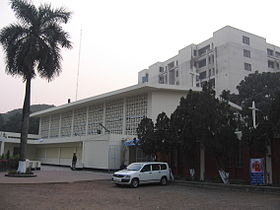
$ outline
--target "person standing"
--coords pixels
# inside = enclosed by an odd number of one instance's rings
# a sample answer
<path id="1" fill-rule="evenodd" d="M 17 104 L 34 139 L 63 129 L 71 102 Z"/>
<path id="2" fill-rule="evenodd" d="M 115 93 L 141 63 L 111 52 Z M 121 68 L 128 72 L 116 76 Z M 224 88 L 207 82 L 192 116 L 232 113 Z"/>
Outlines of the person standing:
<path id="1" fill-rule="evenodd" d="M 72 164 L 72 170 L 75 170 L 76 169 L 76 165 L 77 159 L 76 153 L 73 153 Z"/>

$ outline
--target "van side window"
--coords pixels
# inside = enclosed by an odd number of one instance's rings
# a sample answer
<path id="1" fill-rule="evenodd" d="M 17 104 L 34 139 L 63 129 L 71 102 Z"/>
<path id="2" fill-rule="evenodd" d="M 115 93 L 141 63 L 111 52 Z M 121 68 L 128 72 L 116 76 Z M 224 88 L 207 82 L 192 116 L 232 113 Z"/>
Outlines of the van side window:
<path id="1" fill-rule="evenodd" d="M 141 172 L 146 172 L 151 170 L 151 166 L 150 168 L 151 165 L 146 165 L 142 168 Z"/>
<path id="2" fill-rule="evenodd" d="M 152 164 L 152 171 L 156 171 L 160 170 L 160 165 L 158 164 Z"/>
<path id="3" fill-rule="evenodd" d="M 166 170 L 167 168 L 166 164 L 161 164 L 161 170 Z"/>

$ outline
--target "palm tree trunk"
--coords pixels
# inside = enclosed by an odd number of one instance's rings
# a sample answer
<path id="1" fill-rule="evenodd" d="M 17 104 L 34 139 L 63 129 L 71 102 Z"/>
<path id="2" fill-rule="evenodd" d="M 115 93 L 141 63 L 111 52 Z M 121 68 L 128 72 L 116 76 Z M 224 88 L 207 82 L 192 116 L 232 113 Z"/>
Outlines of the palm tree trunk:
<path id="1" fill-rule="evenodd" d="M 31 83 L 31 77 L 29 78 L 27 78 L 26 83 L 25 96 L 23 108 L 22 115 L 21 135 L 20 150 L 20 161 L 25 161 L 27 148 L 27 141 L 29 126 L 30 105 Z"/>

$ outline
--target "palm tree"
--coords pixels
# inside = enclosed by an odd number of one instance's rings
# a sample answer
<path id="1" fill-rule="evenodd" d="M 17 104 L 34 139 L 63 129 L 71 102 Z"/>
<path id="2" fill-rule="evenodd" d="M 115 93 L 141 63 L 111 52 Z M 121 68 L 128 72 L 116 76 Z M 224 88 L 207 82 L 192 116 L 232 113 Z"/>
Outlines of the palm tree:
<path id="1" fill-rule="evenodd" d="M 12 10 L 13 10 L 19 22 L 3 28 L 0 32 L 0 42 L 4 49 L 5 54 L 6 70 L 7 74 L 11 74 L 13 76 L 21 76 L 26 85 L 24 102 L 22 116 L 22 122 L 20 152 L 20 165 L 24 164 L 26 156 L 26 147 L 29 124 L 30 104 L 30 98 L 31 80 L 37 75 L 50 81 L 61 72 L 61 48 L 72 48 L 71 43 L 69 40 L 69 34 L 63 30 L 60 24 L 65 23 L 70 19 L 72 13 L 63 8 L 54 9 L 48 4 L 41 5 L 37 8 L 32 2 L 25 0 L 11 0 L 10 2 Z M 25 172 L 26 168 L 21 170 L 19 166 L 19 172 Z"/>

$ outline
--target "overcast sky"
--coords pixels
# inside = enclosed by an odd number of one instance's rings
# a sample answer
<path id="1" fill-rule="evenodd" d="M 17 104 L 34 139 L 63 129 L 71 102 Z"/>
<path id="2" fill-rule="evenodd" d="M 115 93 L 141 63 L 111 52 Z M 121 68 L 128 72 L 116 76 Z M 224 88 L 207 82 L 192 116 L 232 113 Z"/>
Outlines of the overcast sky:
<path id="1" fill-rule="evenodd" d="M 75 101 L 80 34 L 82 27 L 82 36 L 78 100 L 132 85 L 137 83 L 137 73 L 158 61 L 163 61 L 177 54 L 178 50 L 192 43 L 197 44 L 211 37 L 214 31 L 228 25 L 247 31 L 266 38 L 269 43 L 280 46 L 279 0 L 200 0 L 78 0 L 32 0 L 37 5 L 47 2 L 56 7 L 63 6 L 74 13 L 70 21 L 63 28 L 70 33 L 73 44 L 73 50 L 63 51 L 62 74 L 49 83 L 37 77 L 32 82 L 31 104 L 49 104 L 60 105 L 66 103 L 68 98 Z M 20 77 L 13 77 L 5 73 L 4 55 L 1 46 L 0 51 L 0 114 L 13 109 L 22 107 L 24 94 L 24 85 Z M 0 0 L 0 29 L 16 21 L 9 4 L 9 0 Z"/>

